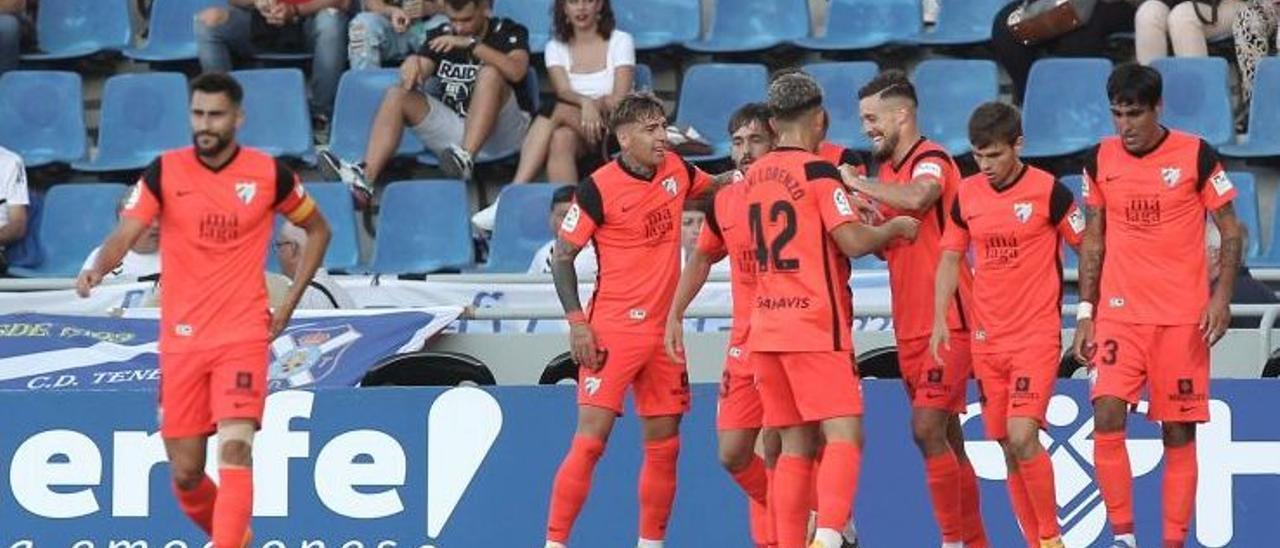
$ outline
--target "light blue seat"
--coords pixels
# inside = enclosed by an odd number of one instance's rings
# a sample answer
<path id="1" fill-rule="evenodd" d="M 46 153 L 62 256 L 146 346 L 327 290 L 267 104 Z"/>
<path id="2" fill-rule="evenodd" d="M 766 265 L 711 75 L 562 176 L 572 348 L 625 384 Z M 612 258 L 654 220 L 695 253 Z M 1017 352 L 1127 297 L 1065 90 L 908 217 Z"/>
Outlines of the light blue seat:
<path id="1" fill-rule="evenodd" d="M 331 127 L 330 150 L 345 161 L 357 162 L 363 159 L 374 117 L 387 89 L 400 83 L 398 69 L 387 69 L 348 70 L 341 77 L 336 96 L 334 113 Z M 421 142 L 406 128 L 403 132 L 400 144 L 396 152 L 396 156 L 412 156 L 421 150 Z"/>
<path id="2" fill-rule="evenodd" d="M 89 56 L 105 50 L 122 50 L 128 47 L 132 36 L 128 0 L 40 0 L 36 24 L 38 53 L 22 54 L 23 61 L 47 61 L 72 59 Z"/>
<path id="3" fill-rule="evenodd" d="M 1248 232 L 1244 253 L 1246 259 L 1256 259 L 1262 256 L 1260 216 L 1255 178 L 1251 172 L 1232 171 L 1227 173 L 1237 192 L 1237 196 L 1233 203 L 1233 207 L 1240 222 Z"/>
<path id="4" fill-rule="evenodd" d="M 1161 122 L 1167 126 L 1199 135 L 1212 145 L 1219 146 L 1231 142 L 1234 137 L 1234 130 L 1230 94 L 1228 87 L 1228 68 L 1226 59 L 1218 57 L 1191 58 L 1183 57 L 1170 57 L 1155 60 L 1152 65 L 1162 74 L 1163 84 Z"/>
<path id="5" fill-rule="evenodd" d="M 870 61 L 848 61 L 846 62 L 820 62 L 807 65 L 803 69 L 818 81 L 823 90 L 824 105 L 827 110 L 830 121 L 827 139 L 856 150 L 869 150 L 872 145 L 862 130 L 858 109 L 858 91 L 878 74 L 879 70 L 876 64 Z"/>
<path id="6" fill-rule="evenodd" d="M 282 156 L 303 159 L 310 163 L 314 162 L 311 121 L 308 109 L 305 78 L 301 70 L 294 68 L 275 68 L 232 71 L 232 75 L 241 85 L 244 90 L 243 108 L 245 113 L 245 121 L 238 133 L 238 140 L 246 145 L 260 149 L 274 156 Z"/>
<path id="7" fill-rule="evenodd" d="M 22 239 L 6 245 L 3 251 L 5 260 L 10 267 L 35 267 L 41 262 L 41 253 L 39 245 L 39 237 L 40 233 L 38 229 L 43 213 L 43 202 L 44 194 L 31 188 L 28 193 L 29 202 L 27 206 L 27 229 Z"/>
<path id="8" fill-rule="evenodd" d="M 312 182 L 304 185 L 330 226 L 332 233 L 332 237 L 324 258 L 323 266 L 328 270 L 343 272 L 355 269 L 360 263 L 360 252 L 357 219 L 350 190 L 344 183 L 330 182 Z"/>
<path id="9" fill-rule="evenodd" d="M 678 102 L 676 124 L 681 128 L 693 126 L 712 147 L 712 153 L 705 156 L 688 156 L 689 161 L 712 161 L 727 158 L 729 154 L 729 139 L 726 132 L 728 121 L 734 111 L 745 103 L 764 101 L 767 92 L 768 74 L 764 66 L 756 64 L 702 64 L 693 66 L 685 72 Z"/>
<path id="10" fill-rule="evenodd" d="M 922 24 L 919 0 L 831 0 L 828 10 L 826 31 L 822 37 L 803 37 L 793 41 L 798 47 L 821 51 L 860 50 L 876 48 L 891 43 L 911 43 L 918 37 Z"/>
<path id="11" fill-rule="evenodd" d="M 447 269 L 461 269 L 471 266 L 474 261 L 474 251 L 471 238 L 466 189 L 462 182 L 454 180 L 417 180 L 395 182 L 388 185 L 383 194 L 377 224 L 377 233 L 371 268 L 376 274 L 421 274 Z"/>
<path id="12" fill-rule="evenodd" d="M 197 47 L 195 39 L 193 21 L 197 14 L 205 8 L 226 5 L 226 1 L 216 0 L 154 0 L 149 19 L 147 41 L 142 46 L 126 48 L 123 52 L 129 58 L 140 61 L 157 62 L 191 60 L 197 58 Z"/>
<path id="13" fill-rule="evenodd" d="M 548 221 L 552 196 L 562 185 L 542 183 L 509 185 L 503 189 L 499 198 L 494 231 L 490 244 L 489 262 L 484 267 L 484 271 L 500 273 L 526 273 L 535 253 L 553 237 Z"/>
<path id="14" fill-rule="evenodd" d="M 38 226 L 32 228 L 39 231 L 40 261 L 37 265 L 30 267 L 15 266 L 10 268 L 10 275 L 22 277 L 77 277 L 88 254 L 104 240 L 117 224 L 116 206 L 128 187 L 118 183 L 63 183 L 50 188 L 44 199 L 43 210 Z"/>
<path id="15" fill-rule="evenodd" d="M 507 17 L 526 27 L 528 31 L 528 39 L 530 51 L 535 54 L 542 53 L 545 49 L 546 44 L 552 37 L 552 22 L 551 9 L 553 4 L 553 0 L 496 0 L 494 4 L 495 15 Z"/>
<path id="16" fill-rule="evenodd" d="M 699 37 L 701 21 L 700 3 L 687 0 L 614 0 L 613 7 L 618 28 L 632 34 L 637 51 L 660 49 L 692 41 L 696 41 Z"/>
<path id="17" fill-rule="evenodd" d="M 809 35 L 809 17 L 808 0 L 715 0 L 715 13 L 710 31 L 705 39 L 685 42 L 685 47 L 695 52 L 708 53 L 727 53 L 761 51 L 805 38 Z"/>
<path id="18" fill-rule="evenodd" d="M 942 145 L 953 155 L 962 155 L 969 152 L 968 122 L 972 113 L 981 103 L 998 100 L 998 69 L 994 62 L 986 60 L 946 60 L 939 59 L 922 61 L 916 68 L 912 76 L 919 99 L 919 120 L 922 133 Z"/>
<path id="19" fill-rule="evenodd" d="M 931 29 L 922 29 L 915 41 L 920 44 L 950 46 L 984 43 L 990 41 L 994 18 L 1001 9 L 1008 4 L 1010 0 L 942 0 L 938 23 Z"/>
<path id="20" fill-rule="evenodd" d="M 1098 143 L 1101 138 L 1114 132 L 1110 116 L 1110 106 L 1105 87 L 1112 67 L 1110 60 L 1093 58 L 1049 58 L 1037 61 L 1031 68 L 1024 104 L 1023 121 L 1025 141 L 1023 157 L 1034 158 L 1064 156 L 1080 152 Z"/>
<path id="21" fill-rule="evenodd" d="M 119 75 L 109 78 L 104 88 L 99 129 L 97 154 L 92 160 L 72 163 L 76 171 L 103 172 L 142 169 L 164 151 L 189 145 L 191 141 L 187 80 L 183 74 L 174 72 L 152 72 Z"/>
<path id="22" fill-rule="evenodd" d="M 29 71 L 15 70 L 0 75 L 0 145 L 20 155 L 28 168 L 43 166 L 54 162 L 69 163 L 83 159 L 86 152 L 86 132 L 84 119 L 81 77 L 77 73 L 58 71 Z"/>
<path id="23" fill-rule="evenodd" d="M 651 67 L 643 63 L 637 63 L 634 68 L 633 84 L 633 88 L 638 91 L 653 91 L 653 76 Z"/>
<path id="24" fill-rule="evenodd" d="M 1220 152 L 1226 156 L 1240 158 L 1255 158 L 1280 156 L 1280 106 L 1276 99 L 1280 94 L 1280 58 L 1272 57 L 1263 57 L 1258 65 L 1254 80 L 1253 99 L 1249 106 L 1249 122 L 1248 133 L 1241 136 L 1240 144 L 1228 144 L 1221 147 Z"/>

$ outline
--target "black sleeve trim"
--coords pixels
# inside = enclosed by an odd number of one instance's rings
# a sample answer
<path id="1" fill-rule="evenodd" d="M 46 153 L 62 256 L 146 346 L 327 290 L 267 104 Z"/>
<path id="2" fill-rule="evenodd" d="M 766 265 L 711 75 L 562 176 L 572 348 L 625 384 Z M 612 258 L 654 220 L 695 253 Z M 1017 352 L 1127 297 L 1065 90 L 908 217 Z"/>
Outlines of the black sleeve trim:
<path id="1" fill-rule="evenodd" d="M 841 155 L 840 162 L 842 165 L 861 166 L 865 168 L 866 164 L 861 154 L 851 149 L 845 148 Z"/>
<path id="2" fill-rule="evenodd" d="M 1074 195 L 1066 186 L 1059 182 L 1055 181 L 1051 192 L 1049 208 L 1051 225 L 1057 226 L 1068 213 L 1074 202 Z"/>
<path id="3" fill-rule="evenodd" d="M 157 203 L 163 204 L 163 196 L 161 191 L 162 171 L 162 159 L 158 156 L 154 161 L 145 168 L 140 178 L 154 197 Z"/>
<path id="4" fill-rule="evenodd" d="M 1204 187 L 1209 180 L 1214 171 L 1221 163 L 1220 157 L 1212 146 L 1200 138 L 1199 143 L 1197 159 L 1197 191 L 1203 190 Z"/>
<path id="5" fill-rule="evenodd" d="M 957 199 L 952 202 L 952 206 L 950 212 L 951 219 L 954 224 L 968 231 L 968 223 L 964 220 L 960 204 L 960 200 Z"/>
<path id="6" fill-rule="evenodd" d="M 723 239 L 723 237 L 716 213 L 717 209 L 716 205 L 718 193 L 707 201 L 707 205 L 704 209 L 705 225 L 719 238 Z"/>
<path id="7" fill-rule="evenodd" d="M 576 201 L 582 211 L 592 218 L 597 227 L 604 224 L 605 218 L 602 196 L 596 183 L 593 178 L 590 177 L 579 183 L 576 195 Z"/>
<path id="8" fill-rule="evenodd" d="M 285 163 L 276 158 L 275 162 L 276 178 L 275 193 L 273 206 L 277 206 L 288 198 L 289 194 L 295 190 L 294 184 L 299 184 L 296 175 Z"/>
<path id="9" fill-rule="evenodd" d="M 842 180 L 839 172 L 837 168 L 829 162 L 824 161 L 812 161 L 805 164 L 804 168 L 807 181 L 814 181 L 820 179 L 828 178 L 838 182 Z"/>
<path id="10" fill-rule="evenodd" d="M 1084 163 L 1084 170 L 1091 181 L 1096 183 L 1098 176 L 1098 159 L 1100 152 L 1100 145 L 1096 145 L 1085 152 Z"/>
<path id="11" fill-rule="evenodd" d="M 688 183 L 691 187 L 696 184 L 696 168 L 694 165 L 683 158 L 677 155 L 677 158 L 686 169 Z"/>
<path id="12" fill-rule="evenodd" d="M 917 155 L 913 160 L 910 167 L 910 171 L 914 174 L 915 167 L 922 161 L 929 158 L 938 158 L 943 160 L 945 164 L 951 166 L 955 165 L 953 159 L 946 153 L 940 150 L 930 150 Z"/>

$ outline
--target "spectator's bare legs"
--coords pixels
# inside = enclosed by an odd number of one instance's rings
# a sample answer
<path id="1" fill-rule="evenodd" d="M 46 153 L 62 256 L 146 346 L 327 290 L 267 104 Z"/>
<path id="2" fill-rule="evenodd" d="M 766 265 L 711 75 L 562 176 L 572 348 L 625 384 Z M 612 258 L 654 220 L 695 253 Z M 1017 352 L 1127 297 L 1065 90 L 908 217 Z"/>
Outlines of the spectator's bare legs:
<path id="1" fill-rule="evenodd" d="M 558 183 L 574 183 L 578 182 L 577 161 L 582 140 L 577 132 L 567 126 L 560 126 L 552 134 L 550 145 L 550 151 L 547 163 L 547 181 Z"/>
<path id="2" fill-rule="evenodd" d="M 468 107 L 462 146 L 471 156 L 475 157 L 494 129 L 501 109 L 514 90 L 496 69 L 490 66 L 482 66 L 477 76 Z"/>
<path id="3" fill-rule="evenodd" d="M 405 126 L 414 126 L 421 122 L 428 114 L 430 107 L 423 94 L 416 91 L 408 91 L 397 85 L 388 89 L 378 110 L 372 125 L 364 159 L 365 163 L 364 170 L 366 180 L 373 185 L 399 146 Z"/>
<path id="4" fill-rule="evenodd" d="M 546 181 L 572 184 L 578 182 L 577 167 L 576 163 L 582 143 L 580 108 L 564 103 L 557 103 L 549 118 L 539 116 L 532 124 L 527 134 L 520 155 L 520 161 L 513 183 L 520 183 L 532 181 L 538 176 L 540 170 L 546 166 Z"/>
<path id="5" fill-rule="evenodd" d="M 551 119 L 543 116 L 537 116 L 532 122 L 527 132 L 520 151 L 518 165 L 512 183 L 526 183 L 534 180 L 548 160 L 547 156 L 551 138 L 555 125 Z"/>

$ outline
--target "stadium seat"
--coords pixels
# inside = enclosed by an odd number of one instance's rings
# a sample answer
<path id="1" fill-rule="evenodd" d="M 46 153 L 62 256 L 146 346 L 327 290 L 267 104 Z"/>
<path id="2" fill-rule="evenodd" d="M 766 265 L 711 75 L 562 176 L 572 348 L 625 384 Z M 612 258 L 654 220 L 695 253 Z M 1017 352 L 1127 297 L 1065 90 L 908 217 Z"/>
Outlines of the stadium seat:
<path id="1" fill-rule="evenodd" d="M 123 50 L 129 46 L 132 34 L 128 0 L 40 0 L 36 24 L 38 53 L 22 54 L 23 61 L 49 61 L 73 59 L 92 55 L 104 50 Z"/>
<path id="2" fill-rule="evenodd" d="M 712 161 L 727 158 L 729 154 L 729 140 L 726 133 L 728 121 L 733 112 L 744 103 L 763 100 L 767 92 L 768 74 L 765 66 L 754 64 L 699 64 L 691 67 L 685 73 L 678 102 L 676 124 L 681 128 L 693 126 L 712 147 L 712 153 L 705 156 L 688 156 L 689 161 Z"/>
<path id="3" fill-rule="evenodd" d="M 1249 106 L 1249 122 L 1248 133 L 1241 136 L 1240 144 L 1228 144 L 1221 147 L 1220 152 L 1226 156 L 1240 158 L 1252 158 L 1280 156 L 1280 104 L 1274 99 L 1280 96 L 1280 58 L 1272 56 L 1261 59 L 1258 65 L 1254 80 L 1253 97 L 1260 100 L 1253 100 Z"/>
<path id="4" fill-rule="evenodd" d="M 525 26 L 528 30 L 529 49 L 532 53 L 539 54 L 545 50 L 546 43 L 551 39 L 553 26 L 551 12 L 553 0 L 496 0 L 493 11 L 499 16 L 505 16 Z"/>
<path id="5" fill-rule="evenodd" d="M 1248 233 L 1244 251 L 1245 259 L 1256 259 L 1261 257 L 1261 236 L 1259 204 L 1255 179 L 1252 173 L 1240 171 L 1232 171 L 1227 173 L 1238 194 L 1233 203 L 1237 217 Z"/>
<path id="6" fill-rule="evenodd" d="M 330 135 L 330 150 L 344 160 L 354 162 L 362 160 L 373 119 L 387 89 L 399 83 L 399 69 L 347 70 L 341 78 L 336 97 Z M 396 152 L 397 156 L 410 156 L 420 151 L 422 146 L 419 140 L 406 128 L 403 133 L 400 145 Z"/>
<path id="7" fill-rule="evenodd" d="M 653 76 L 651 67 L 643 63 L 637 63 L 634 68 L 633 84 L 633 88 L 638 91 L 653 91 Z"/>
<path id="8" fill-rule="evenodd" d="M 219 0 L 155 0 L 152 5 L 149 21 L 146 43 L 139 47 L 129 47 L 123 51 L 124 55 L 134 60 L 152 62 L 181 61 L 196 59 L 197 53 L 193 22 L 196 15 L 205 8 L 227 4 Z"/>
<path id="9" fill-rule="evenodd" d="M 873 254 L 867 254 L 851 260 L 851 266 L 854 271 L 880 271 L 887 270 L 887 262 Z"/>
<path id="10" fill-rule="evenodd" d="M 86 132 L 84 119 L 81 77 L 77 73 L 57 71 L 9 71 L 0 76 L 0 145 L 22 156 L 27 168 L 38 167 L 56 162 L 69 163 L 84 158 L 86 149 Z"/>
<path id="11" fill-rule="evenodd" d="M 27 206 L 27 229 L 22 240 L 6 245 L 4 249 L 4 259 L 10 267 L 34 267 L 38 265 L 41 259 L 39 243 L 39 226 L 43 213 L 43 193 L 33 189 L 29 189 L 29 202 Z"/>
<path id="12" fill-rule="evenodd" d="M 613 7 L 618 28 L 625 30 L 633 36 L 636 51 L 654 50 L 697 40 L 699 36 L 701 23 L 701 12 L 699 3 L 686 0 L 614 0 Z"/>
<path id="13" fill-rule="evenodd" d="M 878 47 L 891 43 L 912 43 L 918 38 L 922 24 L 919 0 L 831 0 L 828 9 L 826 32 L 820 37 L 803 37 L 794 41 L 796 45 L 806 49 L 822 51 L 849 50 L 864 50 Z"/>
<path id="14" fill-rule="evenodd" d="M 308 108 L 305 78 L 301 70 L 294 68 L 239 70 L 231 73 L 243 87 L 245 120 L 238 133 L 238 140 L 246 145 L 260 149 L 274 156 L 282 156 L 303 159 L 310 163 L 314 162 L 311 121 Z"/>
<path id="15" fill-rule="evenodd" d="M 91 172 L 134 170 L 144 168 L 165 150 L 189 145 L 191 141 L 187 80 L 183 74 L 174 72 L 153 72 L 115 75 L 107 80 L 103 93 L 98 139 L 97 155 L 91 160 L 72 163 L 76 170 Z"/>
<path id="16" fill-rule="evenodd" d="M 552 194 L 562 185 L 543 183 L 509 185 L 503 189 L 499 197 L 495 228 L 490 244 L 489 262 L 484 266 L 484 271 L 499 273 L 522 273 L 527 271 L 535 253 L 553 237 L 548 222 Z"/>
<path id="17" fill-rule="evenodd" d="M 312 182 L 304 185 L 328 223 L 332 232 L 332 237 L 324 258 L 323 266 L 330 271 L 346 272 L 355 269 L 360 261 L 359 237 L 356 214 L 350 189 L 344 183 L 330 182 Z"/>
<path id="18" fill-rule="evenodd" d="M 1112 65 L 1109 60 L 1094 58 L 1048 58 L 1037 61 L 1031 68 L 1024 104 L 1023 123 L 1025 139 L 1023 157 L 1036 158 L 1064 156 L 1080 152 L 1094 145 L 1103 137 L 1113 133 L 1106 87 Z"/>
<path id="19" fill-rule="evenodd" d="M 982 43 L 990 41 L 993 21 L 998 12 L 1009 3 L 1009 0 L 942 0 L 938 23 L 931 29 L 922 29 L 915 41 L 920 44 L 936 46 L 950 46 Z"/>
<path id="20" fill-rule="evenodd" d="M 104 240 L 117 224 L 116 206 L 128 187 L 118 183 L 64 183 L 52 186 L 45 195 L 43 209 L 38 227 L 31 227 L 39 231 L 40 253 L 41 259 L 38 265 L 31 267 L 10 267 L 10 275 L 22 277 L 76 277 L 89 253 Z"/>
<path id="21" fill-rule="evenodd" d="M 824 103 L 829 115 L 830 125 L 828 132 L 828 140 L 859 150 L 869 150 L 872 145 L 862 130 L 858 109 L 858 90 L 877 75 L 879 69 L 873 61 L 850 61 L 846 62 L 822 62 L 809 64 L 803 68 L 816 79 L 823 89 Z"/>
<path id="22" fill-rule="evenodd" d="M 1233 141 L 1234 133 L 1230 94 L 1228 87 L 1228 65 L 1225 59 L 1218 57 L 1189 58 L 1185 57 L 1169 57 L 1155 60 L 1152 65 L 1163 75 L 1163 108 L 1160 121 L 1167 126 L 1199 135 L 1215 147 Z"/>
<path id="23" fill-rule="evenodd" d="M 715 12 L 710 31 L 705 39 L 685 42 L 685 47 L 695 52 L 708 53 L 729 53 L 758 51 L 772 48 L 782 44 L 802 39 L 809 35 L 810 19 L 807 0 L 715 0 Z"/>
<path id="24" fill-rule="evenodd" d="M 919 99 L 919 120 L 922 133 L 942 145 L 953 155 L 962 155 L 969 152 L 968 123 L 970 115 L 981 103 L 998 100 L 998 69 L 994 62 L 987 60 L 939 60 L 925 60 L 916 67 L 912 77 Z"/>
<path id="25" fill-rule="evenodd" d="M 466 187 L 462 182 L 453 180 L 396 181 L 387 186 L 382 196 L 371 269 L 374 273 L 395 275 L 428 273 L 446 269 L 459 269 L 470 266 L 474 261 Z"/>

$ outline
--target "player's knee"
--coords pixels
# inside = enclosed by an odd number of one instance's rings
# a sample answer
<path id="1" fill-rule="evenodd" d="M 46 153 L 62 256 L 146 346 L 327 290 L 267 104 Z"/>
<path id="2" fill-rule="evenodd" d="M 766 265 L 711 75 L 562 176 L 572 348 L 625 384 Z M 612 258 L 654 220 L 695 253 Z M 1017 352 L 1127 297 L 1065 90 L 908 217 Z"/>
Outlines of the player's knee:
<path id="1" fill-rule="evenodd" d="M 1101 397 L 1094 401 L 1095 430 L 1101 432 L 1118 432 L 1124 430 L 1127 422 L 1127 402 L 1118 398 L 1110 397 Z"/>
<path id="2" fill-rule="evenodd" d="M 749 447 L 744 448 L 729 444 L 719 447 L 719 459 L 722 466 L 727 471 L 732 473 L 746 468 L 751 462 L 753 455 Z"/>
<path id="3" fill-rule="evenodd" d="M 1035 455 L 1036 451 L 1040 446 L 1037 431 L 1015 430 L 1010 430 L 1009 435 L 1009 448 L 1016 458 L 1020 460 L 1025 460 L 1030 458 Z"/>
<path id="4" fill-rule="evenodd" d="M 918 447 L 927 454 L 931 455 L 943 452 L 948 446 L 945 423 L 941 423 L 924 417 L 916 416 L 912 422 L 912 430 L 913 438 Z"/>
<path id="5" fill-rule="evenodd" d="M 186 491 L 190 491 L 196 489 L 202 482 L 205 474 L 203 468 L 192 463 L 187 463 L 171 462 L 170 467 L 172 479 L 179 490 Z"/>
<path id="6" fill-rule="evenodd" d="M 229 13 L 225 8 L 211 7 L 202 11 L 196 16 L 200 26 L 207 28 L 212 28 L 220 26 L 226 23 L 229 18 Z"/>
<path id="7" fill-rule="evenodd" d="M 252 448 L 251 444 L 243 440 L 227 440 L 220 443 L 219 454 L 219 464 L 225 466 L 250 467 L 252 463 Z"/>
<path id="8" fill-rule="evenodd" d="M 1194 442 L 1196 437 L 1196 423 L 1172 422 L 1165 422 L 1162 426 L 1162 435 L 1164 446 L 1174 448 L 1181 447 Z"/>
<path id="9" fill-rule="evenodd" d="M 562 155 L 566 156 L 576 154 L 577 143 L 578 139 L 577 134 L 571 129 L 567 127 L 559 127 L 553 131 L 550 143 L 550 150 L 552 155 Z"/>

